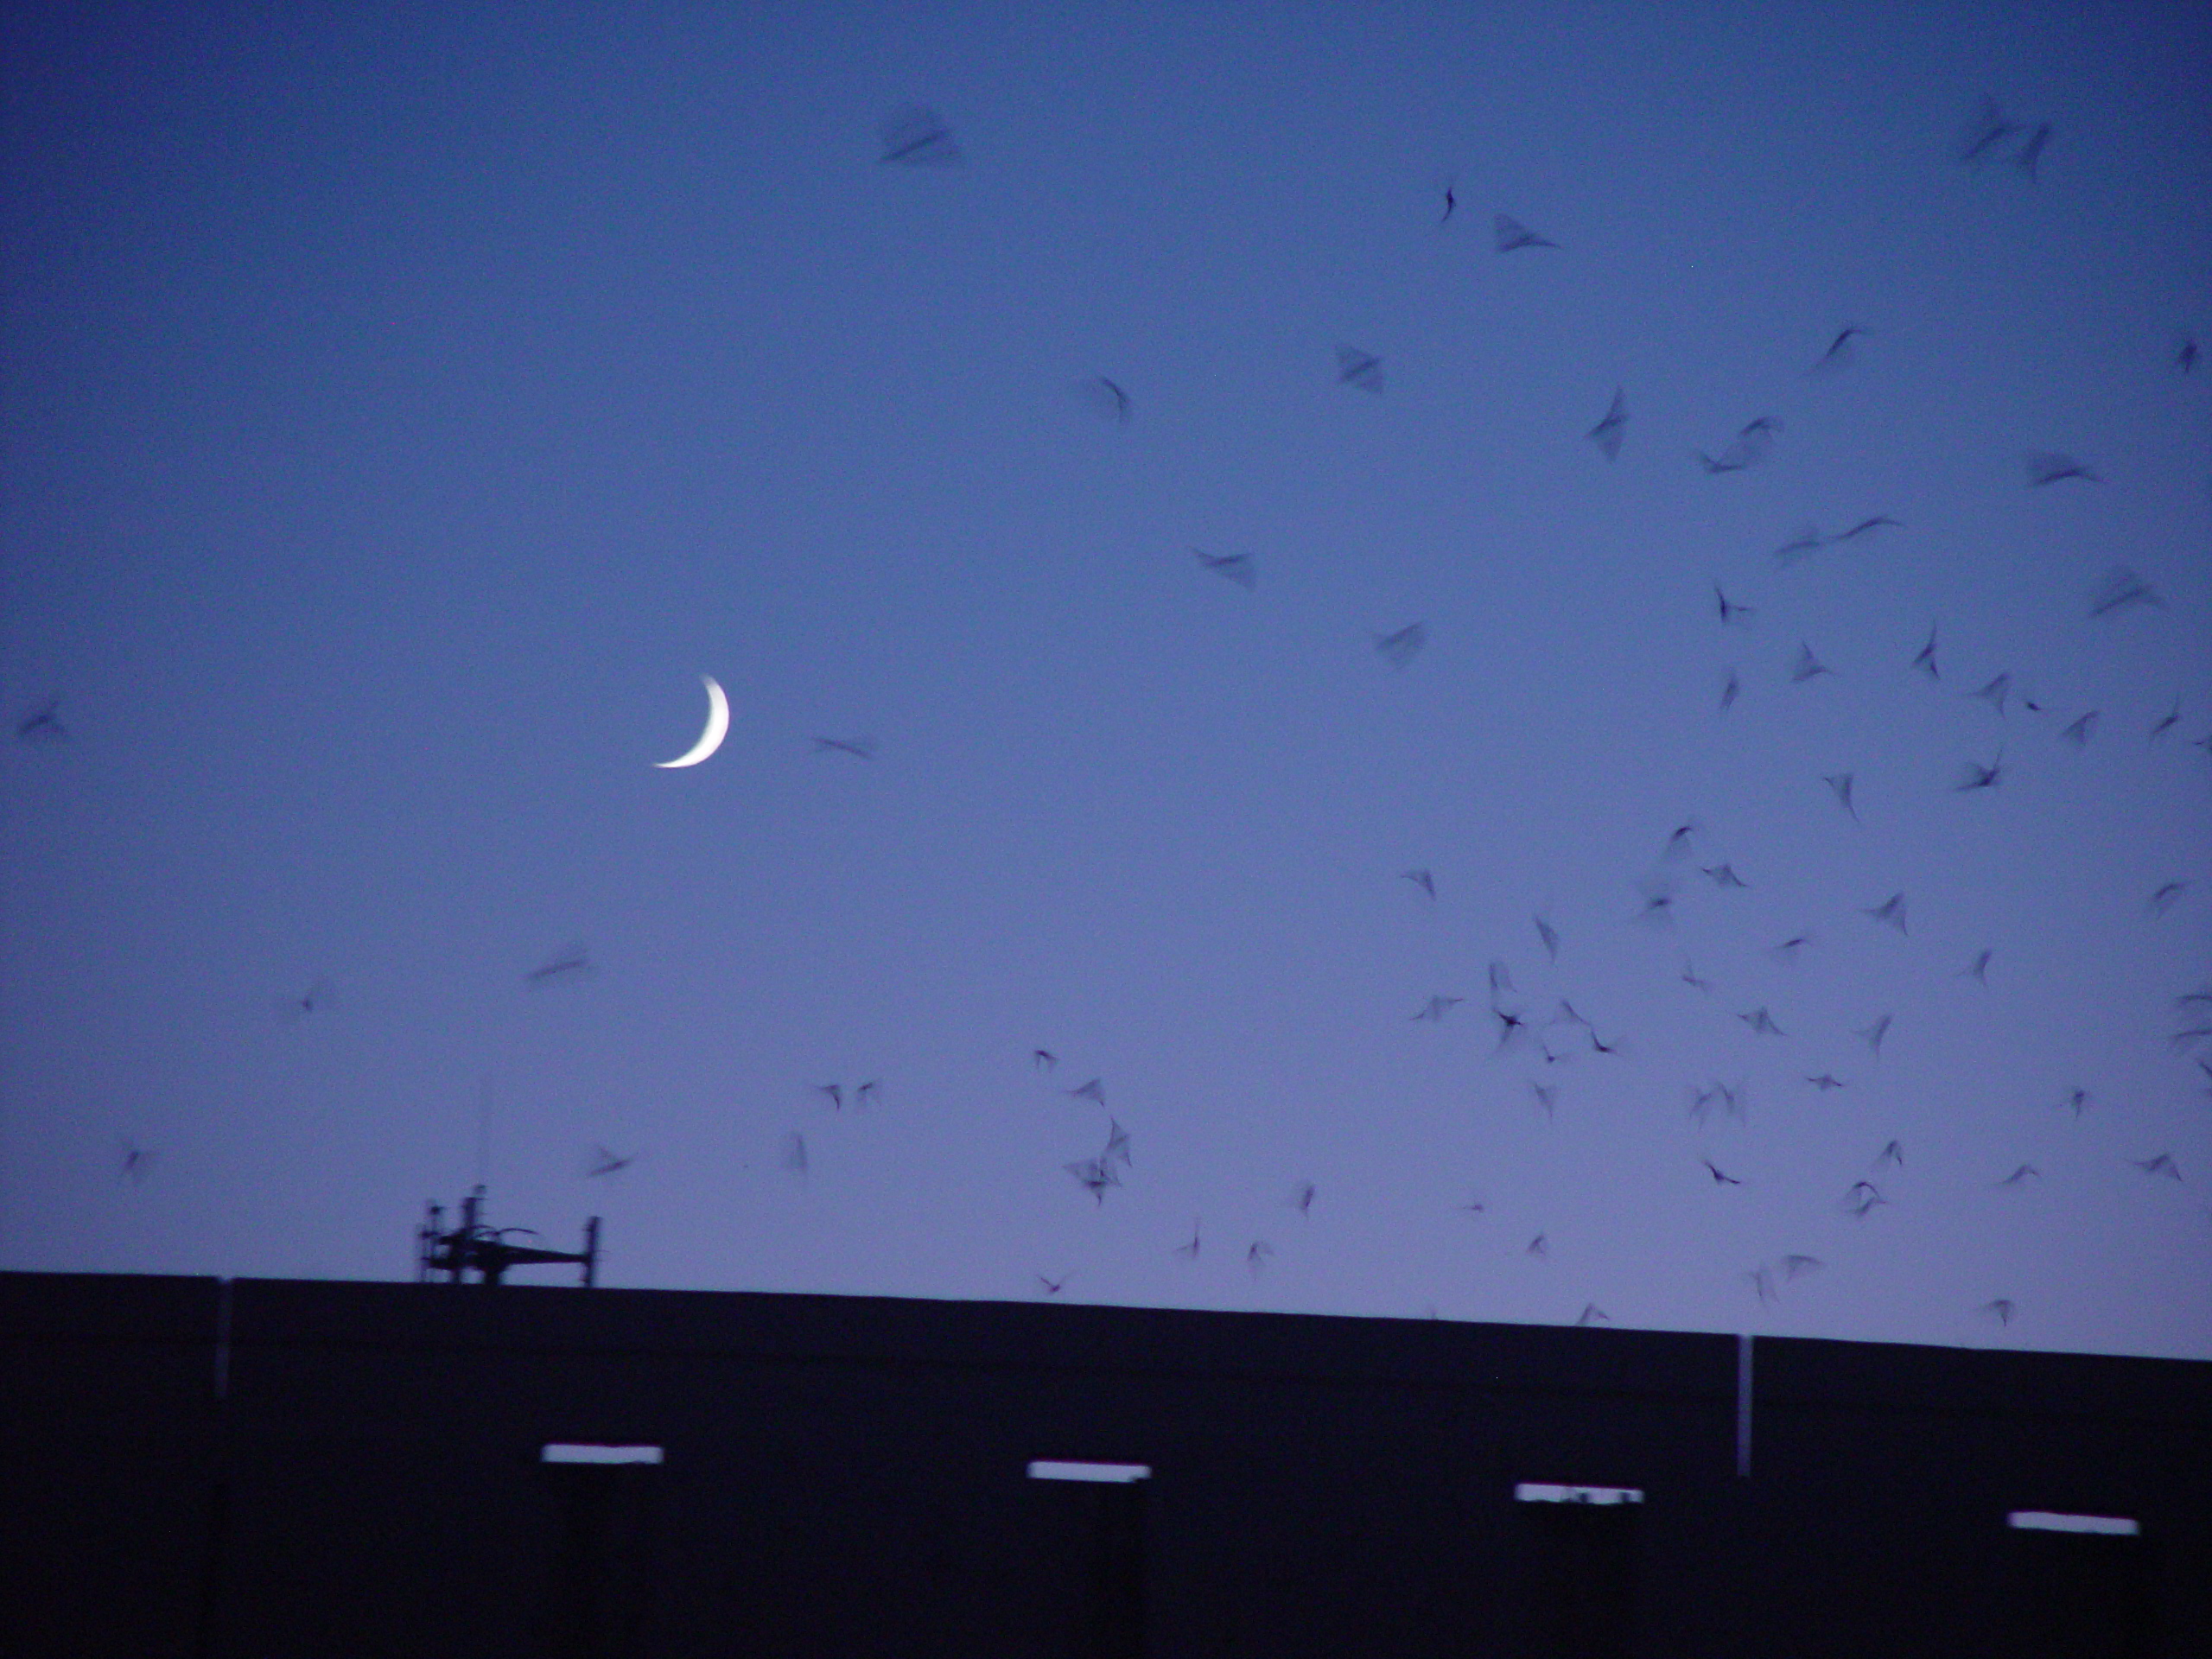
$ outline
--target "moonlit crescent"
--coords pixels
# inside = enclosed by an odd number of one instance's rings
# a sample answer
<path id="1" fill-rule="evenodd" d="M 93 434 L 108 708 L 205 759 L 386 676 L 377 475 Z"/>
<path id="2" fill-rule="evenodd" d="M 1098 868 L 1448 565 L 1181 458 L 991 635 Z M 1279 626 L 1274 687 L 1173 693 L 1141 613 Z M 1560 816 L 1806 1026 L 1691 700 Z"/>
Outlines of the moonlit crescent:
<path id="1" fill-rule="evenodd" d="M 724 740 L 729 725 L 728 704 L 722 689 L 711 676 L 701 675 L 709 702 L 708 718 L 701 737 L 691 749 L 674 760 L 654 764 L 664 769 L 690 767 L 713 756 Z"/>

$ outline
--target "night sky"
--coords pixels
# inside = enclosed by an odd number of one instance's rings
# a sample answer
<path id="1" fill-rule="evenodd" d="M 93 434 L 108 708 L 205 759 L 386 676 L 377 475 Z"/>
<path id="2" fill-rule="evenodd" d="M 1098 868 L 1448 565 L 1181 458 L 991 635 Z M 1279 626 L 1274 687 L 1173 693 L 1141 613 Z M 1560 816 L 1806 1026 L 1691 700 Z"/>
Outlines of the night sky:
<path id="1" fill-rule="evenodd" d="M 2212 830 L 2212 16 L 2198 6 L 1421 6 L 744 7 L 226 6 L 15 8 L 6 26 L 0 398 L 0 1267 L 283 1276 L 405 1277 L 423 1204 L 489 1181 L 493 1218 L 573 1249 L 586 1215 L 605 1216 L 605 1283 L 1563 1322 L 2211 1357 Z M 702 675 L 728 689 L 727 742 L 680 769 L 708 715 Z"/>

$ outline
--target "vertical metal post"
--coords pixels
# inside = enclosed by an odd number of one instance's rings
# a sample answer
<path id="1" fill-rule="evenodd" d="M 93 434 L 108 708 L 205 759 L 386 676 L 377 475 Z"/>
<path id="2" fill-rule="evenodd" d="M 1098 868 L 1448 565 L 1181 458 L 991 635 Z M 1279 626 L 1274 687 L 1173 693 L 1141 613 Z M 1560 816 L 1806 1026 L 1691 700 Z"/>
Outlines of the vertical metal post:
<path id="1" fill-rule="evenodd" d="M 1753 1375 L 1753 1338 L 1748 1333 L 1738 1335 L 1736 1441 L 1736 1474 L 1740 1478 L 1750 1478 L 1751 1469 L 1753 1410 L 1752 1397 Z"/>
<path id="2" fill-rule="evenodd" d="M 594 1216 L 588 1219 L 585 1230 L 582 1284 L 584 1287 L 591 1287 L 594 1285 L 600 1218 Z"/>

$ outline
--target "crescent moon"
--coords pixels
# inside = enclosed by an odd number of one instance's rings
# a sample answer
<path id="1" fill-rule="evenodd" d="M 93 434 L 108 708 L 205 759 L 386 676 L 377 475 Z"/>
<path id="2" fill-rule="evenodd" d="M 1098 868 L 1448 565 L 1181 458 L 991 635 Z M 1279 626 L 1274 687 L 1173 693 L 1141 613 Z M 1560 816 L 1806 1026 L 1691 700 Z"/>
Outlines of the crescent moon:
<path id="1" fill-rule="evenodd" d="M 708 718 L 701 736 L 692 748 L 672 760 L 654 764 L 661 769 L 684 768 L 702 763 L 714 754 L 724 741 L 729 724 L 728 703 L 722 689 L 713 677 L 702 674 L 702 677 L 709 702 Z"/>

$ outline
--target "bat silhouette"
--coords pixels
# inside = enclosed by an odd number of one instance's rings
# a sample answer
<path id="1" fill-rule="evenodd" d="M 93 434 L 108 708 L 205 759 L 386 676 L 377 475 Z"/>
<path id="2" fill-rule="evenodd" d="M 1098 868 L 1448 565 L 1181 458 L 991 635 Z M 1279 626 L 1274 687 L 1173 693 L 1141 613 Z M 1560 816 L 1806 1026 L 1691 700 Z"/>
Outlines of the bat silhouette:
<path id="1" fill-rule="evenodd" d="M 874 740 L 864 736 L 848 740 L 816 736 L 813 740 L 815 753 L 842 753 L 863 760 L 873 760 L 876 747 Z"/>
<path id="2" fill-rule="evenodd" d="M 2187 889 L 2188 882 L 2177 880 L 2165 883 L 2152 894 L 2146 903 L 2146 911 L 2154 918 L 2164 915 Z"/>
<path id="3" fill-rule="evenodd" d="M 565 948 L 543 964 L 523 976 L 526 983 L 535 988 L 593 976 L 596 970 L 589 959 L 588 948 L 580 943 Z"/>
<path id="4" fill-rule="evenodd" d="M 2180 716 L 2179 702 L 2177 698 L 2169 712 L 2154 724 L 2148 734 L 2147 742 L 2154 742 L 2162 737 L 2178 722 Z"/>
<path id="5" fill-rule="evenodd" d="M 842 1085 L 836 1082 L 816 1086 L 814 1091 L 828 1099 L 834 1109 L 842 1110 L 844 1104 L 844 1092 Z"/>
<path id="6" fill-rule="evenodd" d="M 1728 672 L 1719 698 L 1719 710 L 1725 713 L 1738 697 L 1741 689 L 1740 679 L 1736 671 L 1732 668 Z"/>
<path id="7" fill-rule="evenodd" d="M 1900 1168 L 1904 1167 L 1904 1159 L 1900 1142 L 1892 1139 L 1884 1147 L 1875 1161 L 1874 1167 L 1878 1169 L 1893 1165 Z"/>
<path id="8" fill-rule="evenodd" d="M 2071 456 L 2060 452 L 2031 452 L 2023 458 L 2030 487 L 2046 486 L 2068 479 L 2094 482 L 2104 481 L 2092 468 Z"/>
<path id="9" fill-rule="evenodd" d="M 1560 942 L 1559 934 L 1548 918 L 1541 914 L 1533 918 L 1535 927 L 1549 958 L 1555 963 L 1557 958 Z"/>
<path id="10" fill-rule="evenodd" d="M 1414 1021 L 1427 1020 L 1440 1023 L 1450 1008 L 1462 1002 L 1465 999 L 1433 994 L 1421 1010 L 1410 1017 Z"/>
<path id="11" fill-rule="evenodd" d="M 1855 358 L 1852 340 L 1867 332 L 1854 325 L 1847 325 L 1839 331 L 1821 357 L 1807 372 L 1815 373 L 1834 372 L 1851 366 Z"/>
<path id="12" fill-rule="evenodd" d="M 1746 424 L 1717 457 L 1699 450 L 1696 455 L 1708 475 L 1745 469 L 1764 460 L 1770 450 L 1773 434 L 1780 430 L 1780 423 L 1772 416 L 1759 416 Z"/>
<path id="13" fill-rule="evenodd" d="M 1883 1043 L 1893 1020 L 1893 1014 L 1884 1013 L 1869 1026 L 1855 1033 L 1878 1058 Z"/>
<path id="14" fill-rule="evenodd" d="M 125 1139 L 120 1141 L 117 1179 L 119 1183 L 126 1180 L 134 1185 L 141 1185 L 149 1173 L 156 1157 L 153 1151 L 141 1147 L 132 1141 Z"/>
<path id="15" fill-rule="evenodd" d="M 2017 124 L 2005 120 L 1993 99 L 1985 95 L 1977 108 L 1975 115 L 1960 139 L 1957 153 L 1960 162 L 1974 166 L 1986 160 L 1995 146 L 2020 129 Z"/>
<path id="16" fill-rule="evenodd" d="M 1870 1213 L 1872 1207 L 1890 1202 L 1871 1181 L 1862 1180 L 1856 1183 L 1847 1191 L 1841 1206 L 1847 1213 L 1862 1220 Z"/>
<path id="17" fill-rule="evenodd" d="M 1858 817 L 1853 800 L 1854 773 L 1825 774 L 1823 779 L 1834 793 L 1841 807 L 1857 822 Z"/>
<path id="18" fill-rule="evenodd" d="M 1212 556 L 1193 548 L 1193 554 L 1204 568 L 1249 591 L 1256 588 L 1256 578 L 1254 563 L 1249 555 Z"/>
<path id="19" fill-rule="evenodd" d="M 1605 414 L 1586 435 L 1586 438 L 1598 446 L 1609 461 L 1617 460 L 1621 449 L 1628 418 L 1623 391 L 1618 387 Z"/>
<path id="20" fill-rule="evenodd" d="M 1785 567 L 1818 550 L 1826 543 L 1816 527 L 1808 525 L 1799 531 L 1792 539 L 1776 550 L 1772 556 L 1777 565 Z"/>
<path id="21" fill-rule="evenodd" d="M 2077 1086 L 2070 1090 L 2061 1103 L 2069 1108 L 2077 1120 L 2090 1103 L 2090 1096 L 2086 1090 Z"/>
<path id="22" fill-rule="evenodd" d="M 1807 1274 L 1821 1269 L 1826 1265 L 1821 1259 L 1805 1254 L 1789 1254 L 1782 1257 L 1780 1262 L 1785 1281 L 1792 1281 Z"/>
<path id="23" fill-rule="evenodd" d="M 1792 669 L 1790 677 L 1793 683 L 1802 683 L 1818 677 L 1834 674 L 1833 671 L 1819 661 L 1806 643 L 1801 642 L 1800 651 Z"/>
<path id="24" fill-rule="evenodd" d="M 1983 1305 L 1977 1311 L 1995 1317 L 2001 1325 L 2008 1326 L 2016 1312 L 2016 1304 L 2008 1299 L 1999 1298 Z"/>
<path id="25" fill-rule="evenodd" d="M 2162 1174 L 2179 1183 L 2183 1179 L 2171 1154 L 2160 1154 L 2148 1160 L 2129 1160 L 2146 1174 L 2158 1175 Z"/>
<path id="26" fill-rule="evenodd" d="M 2185 375 L 2193 372 L 2198 355 L 2198 346 L 2194 336 L 2183 336 L 2176 351 L 2174 360 L 2178 370 Z"/>
<path id="27" fill-rule="evenodd" d="M 1523 1254 L 1541 1258 L 1548 1257 L 1548 1235 L 1539 1232 L 1524 1249 Z"/>
<path id="28" fill-rule="evenodd" d="M 1713 584 L 1717 612 L 1724 626 L 1732 624 L 1737 617 L 1749 617 L 1756 614 L 1756 608 L 1730 601 L 1717 581 Z"/>
<path id="29" fill-rule="evenodd" d="M 1044 1294 L 1049 1296 L 1058 1294 L 1063 1290 L 1067 1281 L 1066 1275 L 1056 1281 L 1040 1274 L 1034 1276 Z"/>
<path id="30" fill-rule="evenodd" d="M 782 1145 L 782 1165 L 788 1172 L 804 1177 L 809 1167 L 808 1150 L 803 1135 L 798 1132 L 791 1132 L 785 1136 Z"/>
<path id="31" fill-rule="evenodd" d="M 1824 1093 L 1847 1086 L 1845 1081 L 1826 1072 L 1821 1074 L 1806 1076 L 1805 1081 Z"/>
<path id="32" fill-rule="evenodd" d="M 1510 217 L 1499 213 L 1494 216 L 1493 226 L 1496 251 L 1501 254 L 1531 247 L 1556 248 L 1560 245 L 1548 238 L 1536 233 Z"/>
<path id="33" fill-rule="evenodd" d="M 586 1173 L 586 1179 L 597 1179 L 614 1176 L 634 1162 L 635 1155 L 624 1156 L 615 1154 L 603 1145 L 595 1144 Z"/>
<path id="34" fill-rule="evenodd" d="M 1728 1175 L 1722 1171 L 1709 1159 L 1700 1160 L 1716 1185 L 1744 1185 L 1740 1179 Z"/>
<path id="35" fill-rule="evenodd" d="M 1100 376 L 1085 384 L 1092 391 L 1092 400 L 1102 414 L 1125 426 L 1129 423 L 1133 410 L 1131 399 L 1124 388 L 1109 378 Z"/>
<path id="36" fill-rule="evenodd" d="M 1586 1303 L 1585 1308 L 1575 1322 L 1577 1326 L 1588 1326 L 1599 1322 L 1611 1323 L 1610 1317 L 1593 1303 Z"/>
<path id="37" fill-rule="evenodd" d="M 872 1103 L 880 1103 L 880 1080 L 869 1080 L 860 1084 L 855 1091 L 854 1103 L 856 1109 L 863 1109 Z"/>
<path id="38" fill-rule="evenodd" d="M 1401 872 L 1400 879 L 1408 880 L 1421 889 L 1427 898 L 1433 901 L 1436 898 L 1435 887 L 1432 872 L 1425 868 Z"/>
<path id="39" fill-rule="evenodd" d="M 1381 359 L 1357 348 L 1341 345 L 1337 347 L 1338 377 L 1339 382 L 1378 395 L 1385 389 Z"/>
<path id="40" fill-rule="evenodd" d="M 1033 1050 L 1033 1069 L 1049 1072 L 1057 1067 L 1058 1057 L 1052 1052 L 1041 1048 Z"/>
<path id="41" fill-rule="evenodd" d="M 939 167 L 955 165 L 961 160 L 961 152 L 951 133 L 934 111 L 924 106 L 909 106 L 894 112 L 880 124 L 877 133 L 883 147 L 878 161 L 888 164 Z"/>
<path id="42" fill-rule="evenodd" d="M 1902 934 L 1908 933 L 1905 897 L 1900 891 L 1878 906 L 1864 908 L 1862 912 L 1875 921 L 1891 925 Z"/>
<path id="43" fill-rule="evenodd" d="M 1700 867 L 1701 870 L 1717 887 L 1748 889 L 1749 886 L 1733 869 L 1732 863 L 1725 862 L 1713 867 Z"/>
<path id="44" fill-rule="evenodd" d="M 1310 1209 L 1317 1191 L 1314 1184 L 1308 1182 L 1300 1182 L 1294 1187 L 1291 1198 L 1288 1201 L 1289 1206 L 1298 1210 L 1302 1217 L 1310 1217 Z"/>
<path id="45" fill-rule="evenodd" d="M 1986 985 L 1986 971 L 1993 953 L 1990 949 L 1983 949 L 1967 966 L 1961 970 L 1955 977 L 1971 977 Z"/>
<path id="46" fill-rule="evenodd" d="M 1711 993 L 1713 988 L 1711 982 L 1696 975 L 1692 963 L 1686 960 L 1680 978 L 1686 983 L 1707 994 Z"/>
<path id="47" fill-rule="evenodd" d="M 2040 1171 L 2031 1165 L 2024 1163 L 2009 1175 L 1993 1185 L 1999 1186 L 2023 1187 L 2029 1179 L 2040 1179 Z"/>
<path id="48" fill-rule="evenodd" d="M 1109 1188 L 1121 1185 L 1119 1176 L 1110 1162 L 1103 1158 L 1089 1158 L 1068 1163 L 1063 1166 L 1103 1207 L 1104 1193 Z"/>
<path id="49" fill-rule="evenodd" d="M 2165 604 L 2158 592 L 2133 570 L 2120 567 L 2108 573 L 2092 594 L 2090 616 L 2094 618 L 2105 616 L 2134 605 L 2163 609 Z"/>
<path id="50" fill-rule="evenodd" d="M 2013 165 L 2026 174 L 2032 181 L 2037 178 L 2040 157 L 2054 130 L 2048 122 L 2037 124 L 2012 159 Z"/>
<path id="51" fill-rule="evenodd" d="M 1548 1117 L 1554 1116 L 1559 1090 L 1555 1085 L 1548 1085 L 1530 1080 L 1529 1087 L 1537 1103 Z"/>
<path id="52" fill-rule="evenodd" d="M 1964 762 L 1958 774 L 1958 781 L 1954 784 L 1955 792 L 1965 792 L 1995 787 L 2001 782 L 2004 772 L 2001 747 L 1998 755 L 1987 766 L 1974 761 Z"/>
<path id="53" fill-rule="evenodd" d="M 1102 1079 L 1096 1077 L 1065 1091 L 1071 1097 L 1087 1099 L 1103 1107 L 1106 1104 Z"/>
<path id="54" fill-rule="evenodd" d="M 1127 1131 L 1115 1120 L 1109 1119 L 1109 1128 L 1107 1142 L 1100 1156 L 1103 1161 L 1109 1164 L 1117 1161 L 1124 1167 L 1133 1167 L 1133 1157 L 1130 1151 L 1130 1138 Z"/>
<path id="55" fill-rule="evenodd" d="M 1866 518 L 1832 538 L 1836 543 L 1849 541 L 1871 533 L 1879 528 L 1887 527 L 1904 528 L 1901 522 L 1885 515 Z"/>
<path id="56" fill-rule="evenodd" d="M 303 995 L 295 997 L 289 996 L 278 1000 L 277 1015 L 288 1024 L 296 1024 L 315 1014 L 327 1009 L 335 1001 L 334 989 L 327 979 L 317 978 Z"/>
<path id="57" fill-rule="evenodd" d="M 1772 1019 L 1767 1007 L 1764 1005 L 1752 1011 L 1737 1015 L 1757 1034 L 1786 1035 Z"/>
<path id="58" fill-rule="evenodd" d="M 2012 677 L 2008 671 L 1999 673 L 1978 690 L 1967 695 L 1989 702 L 2000 715 L 2004 714 L 2012 683 Z"/>
<path id="59" fill-rule="evenodd" d="M 20 720 L 15 725 L 15 734 L 18 740 L 35 745 L 49 745 L 66 741 L 68 735 L 67 729 L 58 717 L 59 698 L 55 696 Z"/>
<path id="60" fill-rule="evenodd" d="M 1187 1243 L 1174 1248 L 1170 1253 L 1184 1262 L 1195 1262 L 1200 1253 L 1199 1220 L 1194 1218 L 1192 1236 Z"/>
<path id="61" fill-rule="evenodd" d="M 1936 657 L 1937 638 L 1936 626 L 1932 623 L 1930 632 L 1926 642 L 1914 658 L 1911 666 L 1923 672 L 1933 681 L 1941 681 Z"/>
<path id="62" fill-rule="evenodd" d="M 2061 737 L 2078 748 L 2085 747 L 2100 717 L 2099 711 L 2091 709 L 2063 728 Z"/>
<path id="63" fill-rule="evenodd" d="M 1263 1240 L 1254 1241 L 1249 1249 L 1246 1256 L 1248 1268 L 1255 1279 L 1260 1276 L 1268 1261 L 1274 1254 L 1274 1246 Z"/>
<path id="64" fill-rule="evenodd" d="M 1393 667 L 1403 671 L 1418 654 L 1426 643 L 1425 625 L 1416 622 L 1391 633 L 1376 636 L 1376 649 Z"/>

